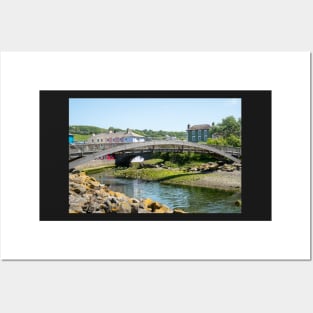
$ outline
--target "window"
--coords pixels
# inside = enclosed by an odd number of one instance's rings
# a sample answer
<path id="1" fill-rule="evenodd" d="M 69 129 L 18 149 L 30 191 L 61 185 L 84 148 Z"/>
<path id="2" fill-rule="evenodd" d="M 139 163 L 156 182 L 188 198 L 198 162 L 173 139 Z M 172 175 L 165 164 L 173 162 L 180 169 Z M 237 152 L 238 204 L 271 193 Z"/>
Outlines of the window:
<path id="1" fill-rule="evenodd" d="M 206 128 L 203 132 L 205 137 L 206 135 L 207 137 L 207 134 L 208 130 Z"/>
<path id="2" fill-rule="evenodd" d="M 97 142 L 99 142 L 99 139 L 97 139 Z"/>
<path id="3" fill-rule="evenodd" d="M 103 139 L 101 139 L 101 142 L 103 142 Z"/>
<path id="4" fill-rule="evenodd" d="M 195 130 L 192 130 L 192 136 L 196 135 L 195 134 Z"/>
<path id="5" fill-rule="evenodd" d="M 192 136 L 192 141 L 196 141 L 195 138 L 195 136 Z"/>
<path id="6" fill-rule="evenodd" d="M 202 138 L 200 134 L 198 137 L 198 141 L 201 141 L 201 137 Z"/>
<path id="7" fill-rule="evenodd" d="M 94 141 L 94 139 L 92 139 L 92 144 Z"/>

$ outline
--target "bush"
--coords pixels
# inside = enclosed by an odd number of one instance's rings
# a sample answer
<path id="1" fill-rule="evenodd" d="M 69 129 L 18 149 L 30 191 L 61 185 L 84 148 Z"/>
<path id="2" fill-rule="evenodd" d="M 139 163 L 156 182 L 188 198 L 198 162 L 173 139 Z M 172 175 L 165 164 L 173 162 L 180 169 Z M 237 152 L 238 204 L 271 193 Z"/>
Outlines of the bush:
<path id="1" fill-rule="evenodd" d="M 227 140 L 223 138 L 210 138 L 207 140 L 207 144 L 210 145 L 226 146 L 227 146 Z"/>
<path id="2" fill-rule="evenodd" d="M 207 140 L 207 144 L 210 145 L 226 146 L 239 147 L 241 146 L 241 138 L 235 135 L 231 135 L 225 138 L 210 138 Z"/>
<path id="3" fill-rule="evenodd" d="M 227 137 L 226 140 L 228 145 L 231 146 L 236 147 L 240 147 L 241 145 L 241 138 L 237 136 L 233 135 L 231 135 Z"/>

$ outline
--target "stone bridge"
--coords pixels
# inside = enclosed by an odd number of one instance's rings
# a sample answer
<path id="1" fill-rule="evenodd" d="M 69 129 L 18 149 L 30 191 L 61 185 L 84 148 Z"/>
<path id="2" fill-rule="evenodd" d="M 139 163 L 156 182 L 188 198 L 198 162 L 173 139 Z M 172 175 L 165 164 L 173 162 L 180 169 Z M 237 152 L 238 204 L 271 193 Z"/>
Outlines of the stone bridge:
<path id="1" fill-rule="evenodd" d="M 70 158 L 69 163 L 69 168 L 72 169 L 79 165 L 86 163 L 97 158 L 109 155 L 114 155 L 117 160 L 121 160 L 121 163 L 129 162 L 132 158 L 138 155 L 145 155 L 157 152 L 174 152 L 178 153 L 187 152 L 191 152 L 211 154 L 215 154 L 235 162 L 241 163 L 240 159 L 237 158 L 241 156 L 241 148 L 218 146 L 212 146 L 204 144 L 175 140 L 158 140 L 156 141 L 149 141 L 137 143 L 123 144 L 112 146 L 98 144 L 90 145 L 70 145 L 70 149 L 69 154 Z"/>

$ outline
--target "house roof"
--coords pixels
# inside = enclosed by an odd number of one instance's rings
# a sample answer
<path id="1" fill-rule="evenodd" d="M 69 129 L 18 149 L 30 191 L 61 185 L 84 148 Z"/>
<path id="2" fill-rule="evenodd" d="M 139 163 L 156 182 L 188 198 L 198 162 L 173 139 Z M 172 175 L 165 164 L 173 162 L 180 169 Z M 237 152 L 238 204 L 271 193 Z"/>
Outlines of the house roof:
<path id="1" fill-rule="evenodd" d="M 128 137 L 129 135 L 135 137 L 139 137 L 144 138 L 144 136 L 138 134 L 132 131 L 129 131 L 123 134 L 125 135 L 123 136 Z"/>
<path id="2" fill-rule="evenodd" d="M 208 124 L 198 124 L 200 125 L 195 125 L 191 126 L 188 130 L 198 130 L 209 129 L 212 127 Z"/>
<path id="3" fill-rule="evenodd" d="M 96 137 L 109 138 L 124 138 L 131 137 L 144 138 L 144 136 L 142 136 L 133 132 L 134 131 L 129 130 L 128 132 L 124 132 L 108 133 L 101 133 L 94 136 L 92 137 L 98 138 Z"/>

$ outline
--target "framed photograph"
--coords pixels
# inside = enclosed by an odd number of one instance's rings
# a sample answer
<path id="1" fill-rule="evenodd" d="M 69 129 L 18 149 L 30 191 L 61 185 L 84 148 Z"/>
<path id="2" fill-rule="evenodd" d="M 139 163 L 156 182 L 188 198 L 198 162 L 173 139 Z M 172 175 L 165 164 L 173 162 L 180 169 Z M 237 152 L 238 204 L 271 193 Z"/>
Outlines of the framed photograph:
<path id="1" fill-rule="evenodd" d="M 7 260 L 270 260 L 311 260 L 310 156 L 310 52 L 54 52 L 4 52 L 0 54 L 1 68 L 1 237 L 1 258 Z"/>
<path id="2" fill-rule="evenodd" d="M 40 220 L 46 220 L 211 220 L 271 220 L 271 91 L 40 91 L 40 160 L 41 185 Z M 55 160 L 50 176 L 46 177 L 47 165 L 51 170 L 51 164 L 45 161 L 51 157 L 51 144 L 63 153 Z M 57 185 L 58 191 L 53 199 L 48 200 L 49 190 Z M 58 132 L 49 131 L 58 118 Z M 248 174 L 253 172 L 257 179 Z M 58 103 L 57 109 L 51 103 Z M 264 123 L 269 127 L 263 128 Z"/>

